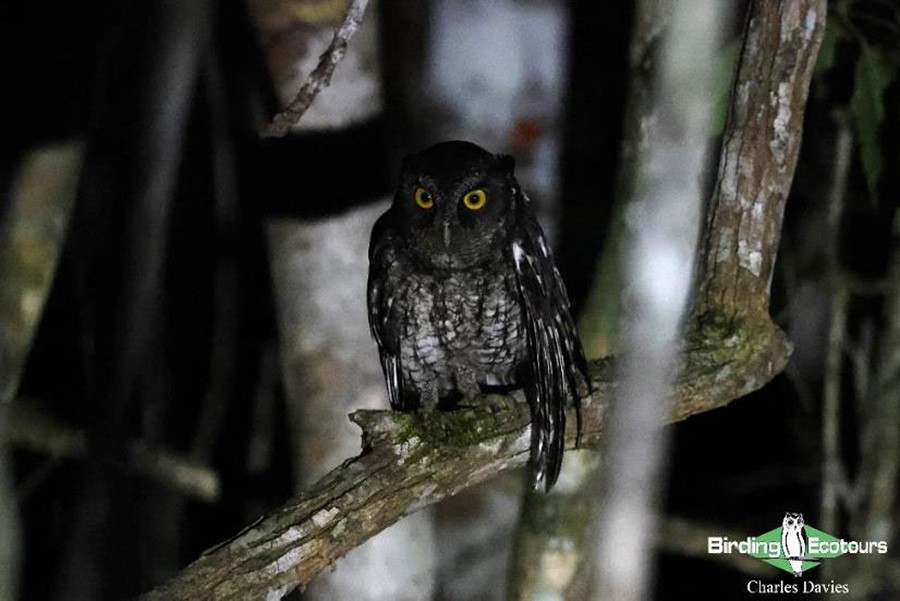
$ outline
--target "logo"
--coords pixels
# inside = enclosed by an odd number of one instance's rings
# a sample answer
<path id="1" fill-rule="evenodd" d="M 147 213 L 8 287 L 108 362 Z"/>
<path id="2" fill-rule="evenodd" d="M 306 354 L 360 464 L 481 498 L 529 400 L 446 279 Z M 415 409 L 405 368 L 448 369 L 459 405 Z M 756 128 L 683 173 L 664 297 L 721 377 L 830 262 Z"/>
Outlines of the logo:
<path id="1" fill-rule="evenodd" d="M 779 569 L 799 577 L 809 570 L 819 566 L 822 562 L 847 554 L 887 554 L 887 541 L 847 541 L 824 532 L 806 524 L 801 513 L 787 512 L 784 517 L 781 526 L 754 537 L 748 537 L 743 540 L 732 540 L 725 536 L 708 536 L 708 553 L 713 554 L 741 553 L 757 558 Z"/>

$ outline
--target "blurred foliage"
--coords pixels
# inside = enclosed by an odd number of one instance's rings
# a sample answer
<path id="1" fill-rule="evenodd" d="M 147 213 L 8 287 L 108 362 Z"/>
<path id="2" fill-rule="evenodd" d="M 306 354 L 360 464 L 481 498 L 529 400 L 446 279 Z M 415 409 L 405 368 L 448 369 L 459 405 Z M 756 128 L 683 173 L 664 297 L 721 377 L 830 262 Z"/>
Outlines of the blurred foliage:
<path id="1" fill-rule="evenodd" d="M 863 41 L 860 48 L 860 54 L 856 64 L 854 86 L 850 104 L 860 148 L 860 157 L 869 192 L 873 199 L 877 198 L 878 183 L 883 169 L 883 158 L 880 143 L 881 126 L 885 117 L 884 97 L 886 91 L 894 81 L 897 72 L 887 61 L 884 53 Z"/>
<path id="2" fill-rule="evenodd" d="M 885 118 L 885 94 L 896 83 L 900 61 L 900 8 L 889 2 L 876 2 L 861 0 L 841 0 L 834 5 L 816 67 L 816 75 L 825 74 L 838 64 L 841 51 L 854 54 L 852 92 L 849 102 L 849 109 L 859 147 L 859 158 L 872 204 L 877 204 L 879 183 L 884 167 L 882 143 L 882 128 Z"/>

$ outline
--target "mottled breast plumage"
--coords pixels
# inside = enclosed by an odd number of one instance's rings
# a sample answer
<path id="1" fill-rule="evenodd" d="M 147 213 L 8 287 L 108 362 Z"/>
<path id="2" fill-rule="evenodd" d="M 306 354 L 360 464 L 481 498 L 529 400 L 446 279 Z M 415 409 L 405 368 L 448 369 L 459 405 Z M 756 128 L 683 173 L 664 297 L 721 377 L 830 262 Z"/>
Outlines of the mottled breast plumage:
<path id="1" fill-rule="evenodd" d="M 510 268 L 501 273 L 492 266 L 478 266 L 468 270 L 430 273 L 413 273 L 396 283 L 396 301 L 400 323 L 400 351 L 403 385 L 418 392 L 424 402 L 433 403 L 453 392 L 474 393 L 482 386 L 515 384 L 515 368 L 526 360 L 526 336 L 514 277 Z"/>

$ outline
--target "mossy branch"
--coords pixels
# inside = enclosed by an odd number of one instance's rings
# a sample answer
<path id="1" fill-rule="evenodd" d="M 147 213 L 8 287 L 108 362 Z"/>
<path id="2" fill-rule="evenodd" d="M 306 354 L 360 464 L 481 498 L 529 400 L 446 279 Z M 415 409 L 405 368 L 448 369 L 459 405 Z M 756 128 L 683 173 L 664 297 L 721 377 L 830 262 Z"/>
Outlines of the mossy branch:
<path id="1" fill-rule="evenodd" d="M 406 515 L 492 477 L 502 470 L 523 466 L 527 462 L 530 432 L 527 405 L 522 399 L 498 396 L 480 398 L 475 406 L 451 412 L 401 413 L 386 411 L 359 411 L 351 417 L 363 430 L 363 451 L 322 478 L 309 492 L 293 500 L 205 554 L 175 578 L 149 594 L 145 599 L 224 599 L 273 598 L 307 582 L 341 556 Z M 790 349 L 781 331 L 770 323 L 761 323 L 726 342 L 710 339 L 715 345 L 691 349 L 672 402 L 672 422 L 721 406 L 765 384 L 785 366 Z M 608 406 L 614 387 L 612 361 L 591 364 L 595 395 L 583 401 L 584 430 L 583 445 L 596 446 L 603 435 Z M 568 448 L 574 448 L 574 432 L 570 432 Z"/>

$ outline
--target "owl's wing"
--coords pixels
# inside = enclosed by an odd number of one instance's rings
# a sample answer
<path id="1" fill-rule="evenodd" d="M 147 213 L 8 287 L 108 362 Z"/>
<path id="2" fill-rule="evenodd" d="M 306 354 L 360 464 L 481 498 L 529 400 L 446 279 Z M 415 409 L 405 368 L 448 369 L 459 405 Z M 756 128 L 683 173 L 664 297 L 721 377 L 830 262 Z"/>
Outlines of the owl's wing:
<path id="1" fill-rule="evenodd" d="M 377 345 L 384 374 L 391 408 L 395 410 L 404 410 L 400 363 L 399 334 L 393 312 L 395 278 L 392 269 L 396 264 L 395 234 L 390 225 L 391 215 L 390 210 L 379 218 L 373 228 L 369 249 L 369 272 L 367 284 L 367 297 L 368 319 L 371 333 Z"/>
<path id="2" fill-rule="evenodd" d="M 586 383 L 590 387 L 585 356 L 570 311 L 570 305 L 565 286 L 555 265 L 541 228 L 526 205 L 526 212 L 516 228 L 512 239 L 511 250 L 520 295 L 525 312 L 530 360 L 530 370 L 524 388 L 531 406 L 532 419 L 531 460 L 534 488 L 544 487 L 548 490 L 553 486 L 559 474 L 564 449 L 565 409 L 571 403 L 576 409 L 578 436 L 581 431 L 580 400 L 577 389 L 577 372 L 580 372 Z"/>

